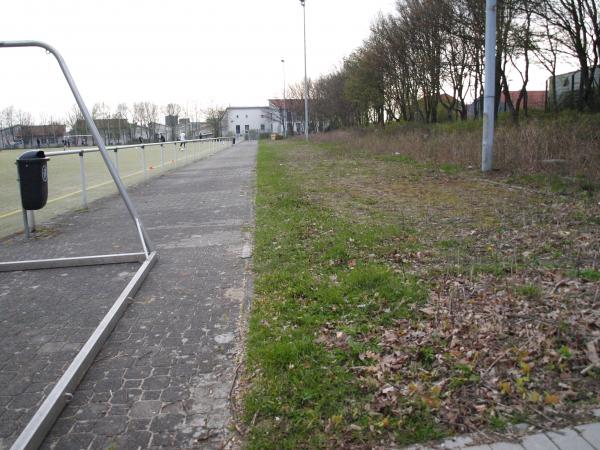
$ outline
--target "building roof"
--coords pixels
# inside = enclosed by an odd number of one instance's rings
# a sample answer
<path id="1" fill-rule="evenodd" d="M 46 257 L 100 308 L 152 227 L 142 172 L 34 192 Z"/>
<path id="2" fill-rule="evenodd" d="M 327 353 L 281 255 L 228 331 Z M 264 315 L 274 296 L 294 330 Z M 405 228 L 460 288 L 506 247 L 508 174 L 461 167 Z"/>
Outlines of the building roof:
<path id="1" fill-rule="evenodd" d="M 535 109 L 544 109 L 546 101 L 546 95 L 545 91 L 527 91 L 527 100 L 528 108 Z M 509 93 L 513 104 L 516 104 L 520 94 L 520 91 L 510 91 Z M 506 98 L 503 92 L 501 96 L 501 101 L 504 102 Z"/>
<path id="2" fill-rule="evenodd" d="M 239 107 L 234 106 L 230 106 L 226 108 L 226 111 L 230 110 L 243 109 L 267 109 L 269 108 L 268 104 L 267 106 L 237 106 Z"/>
<path id="3" fill-rule="evenodd" d="M 304 107 L 304 99 L 289 98 L 287 99 L 269 99 L 269 103 L 276 107 L 276 108 L 283 109 L 285 104 L 285 109 L 293 109 L 299 106 Z"/>

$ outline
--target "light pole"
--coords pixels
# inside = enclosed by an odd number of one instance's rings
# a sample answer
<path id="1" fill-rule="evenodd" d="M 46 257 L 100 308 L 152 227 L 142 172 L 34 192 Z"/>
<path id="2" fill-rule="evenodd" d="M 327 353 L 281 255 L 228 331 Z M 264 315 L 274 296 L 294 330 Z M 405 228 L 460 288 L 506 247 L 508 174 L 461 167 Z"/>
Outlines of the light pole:
<path id="1" fill-rule="evenodd" d="M 283 70 L 283 117 L 284 137 L 287 137 L 287 125 L 286 123 L 287 119 L 286 98 L 286 87 L 285 66 L 285 59 L 281 59 Z"/>
<path id="2" fill-rule="evenodd" d="M 307 73 L 307 69 L 306 46 L 306 21 L 305 4 L 305 0 L 299 0 L 303 8 L 304 30 L 304 65 L 305 73 L 304 80 L 305 114 L 305 138 L 308 142 L 308 94 Z"/>
<path id="3" fill-rule="evenodd" d="M 496 35 L 496 0 L 486 0 L 486 21 L 485 44 L 485 75 L 484 98 L 483 124 L 482 143 L 482 152 L 481 171 L 487 172 L 492 170 L 493 158 L 494 127 L 495 117 L 495 83 Z"/>

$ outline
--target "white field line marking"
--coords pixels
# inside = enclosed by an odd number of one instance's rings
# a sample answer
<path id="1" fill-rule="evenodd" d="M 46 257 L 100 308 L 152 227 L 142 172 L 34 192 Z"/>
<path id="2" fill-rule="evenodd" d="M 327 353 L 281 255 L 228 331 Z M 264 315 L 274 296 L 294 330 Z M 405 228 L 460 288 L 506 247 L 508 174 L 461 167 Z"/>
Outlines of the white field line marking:
<path id="1" fill-rule="evenodd" d="M 83 191 L 81 189 L 63 195 L 52 199 L 47 201 L 47 204 L 53 203 L 64 199 L 77 194 L 79 194 Z M 22 209 L 19 209 L 0 215 L 0 219 L 2 219 L 14 215 L 22 213 Z M 112 179 L 86 188 L 90 190 L 101 187 L 114 182 Z M 120 179 L 124 179 L 141 174 L 145 171 L 140 170 L 124 176 Z M 171 162 L 165 162 L 165 166 L 173 164 L 172 160 Z"/>

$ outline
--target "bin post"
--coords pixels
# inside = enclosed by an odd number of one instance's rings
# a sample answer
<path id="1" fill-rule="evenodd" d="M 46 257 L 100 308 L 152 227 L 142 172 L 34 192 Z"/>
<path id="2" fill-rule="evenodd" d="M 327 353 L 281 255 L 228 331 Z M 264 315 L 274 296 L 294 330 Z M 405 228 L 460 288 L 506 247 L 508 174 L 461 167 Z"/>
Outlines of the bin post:
<path id="1" fill-rule="evenodd" d="M 119 159 L 118 154 L 118 148 L 116 148 L 114 149 L 115 161 L 115 165 L 117 173 L 118 174 L 120 175 Z"/>
<path id="2" fill-rule="evenodd" d="M 24 231 L 25 239 L 29 239 L 30 237 L 30 233 L 28 219 L 27 211 L 23 208 L 22 211 L 23 215 L 23 219 Z"/>
<path id="3" fill-rule="evenodd" d="M 177 166 L 178 158 L 177 145 L 175 141 L 174 144 L 174 156 L 175 166 Z"/>
<path id="4" fill-rule="evenodd" d="M 161 166 L 161 171 L 164 171 L 164 146 L 161 142 L 160 146 L 160 150 Z"/>
<path id="5" fill-rule="evenodd" d="M 27 210 L 27 214 L 29 219 L 29 227 L 32 232 L 36 231 L 35 214 L 33 210 Z"/>
<path id="6" fill-rule="evenodd" d="M 83 208 L 88 209 L 87 190 L 87 182 L 85 173 L 84 162 L 84 152 L 80 150 L 79 154 L 80 170 L 81 184 L 82 200 Z"/>
<path id="7" fill-rule="evenodd" d="M 141 156 L 143 168 L 143 172 L 144 178 L 147 178 L 147 171 L 145 153 L 145 147 L 143 144 L 141 147 Z"/>

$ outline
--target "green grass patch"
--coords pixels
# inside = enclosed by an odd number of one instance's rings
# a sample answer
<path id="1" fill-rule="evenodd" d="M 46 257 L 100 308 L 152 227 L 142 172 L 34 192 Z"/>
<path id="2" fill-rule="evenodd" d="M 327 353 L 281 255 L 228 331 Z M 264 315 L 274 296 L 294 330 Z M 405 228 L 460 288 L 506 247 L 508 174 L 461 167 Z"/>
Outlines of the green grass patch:
<path id="1" fill-rule="evenodd" d="M 296 144 L 261 141 L 258 159 L 255 270 L 255 300 L 250 321 L 248 344 L 248 372 L 251 376 L 251 388 L 245 399 L 245 421 L 253 424 L 248 439 L 249 448 L 313 448 L 348 443 L 361 444 L 371 442 L 383 432 L 396 434 L 403 443 L 439 436 L 439 428 L 425 407 L 408 425 L 384 421 L 379 415 L 369 414 L 365 408 L 374 392 L 357 379 L 351 367 L 364 364 L 358 357 L 370 346 L 361 338 L 382 326 L 389 326 L 399 319 L 412 317 L 413 306 L 426 300 L 426 290 L 416 278 L 395 272 L 372 255 L 385 255 L 395 237 L 408 231 L 399 226 L 369 220 L 356 223 L 352 214 L 344 215 L 308 198 L 303 174 L 299 174 L 287 164 Z M 424 353 L 423 358 L 433 358 Z M 326 148 L 322 151 L 338 151 Z"/>

